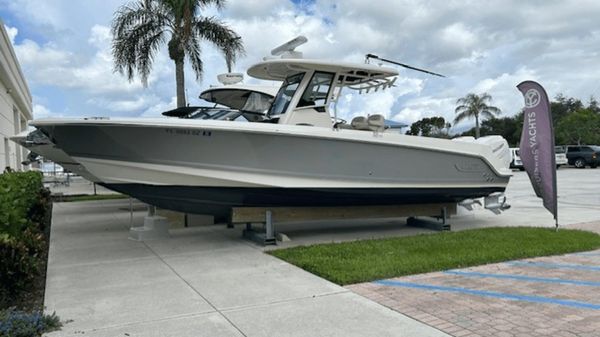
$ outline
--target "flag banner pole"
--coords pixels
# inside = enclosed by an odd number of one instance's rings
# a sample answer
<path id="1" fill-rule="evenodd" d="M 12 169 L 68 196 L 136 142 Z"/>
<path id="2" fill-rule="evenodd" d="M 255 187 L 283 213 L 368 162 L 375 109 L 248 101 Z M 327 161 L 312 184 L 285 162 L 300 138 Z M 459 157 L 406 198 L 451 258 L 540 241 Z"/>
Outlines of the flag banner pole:
<path id="1" fill-rule="evenodd" d="M 554 132 L 549 100 L 546 92 L 541 85 L 533 81 L 525 81 L 516 86 L 523 95 L 525 104 L 524 111 L 524 123 L 520 141 L 519 154 L 537 196 L 543 200 L 544 207 L 554 215 L 556 230 L 558 230 L 558 215 L 556 169 L 555 148 Z"/>

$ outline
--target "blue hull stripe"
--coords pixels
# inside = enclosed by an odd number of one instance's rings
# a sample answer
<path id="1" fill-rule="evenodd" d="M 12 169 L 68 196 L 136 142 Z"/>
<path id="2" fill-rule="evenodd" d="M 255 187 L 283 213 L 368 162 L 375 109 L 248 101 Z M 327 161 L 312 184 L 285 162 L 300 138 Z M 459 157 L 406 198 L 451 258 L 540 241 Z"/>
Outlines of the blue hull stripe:
<path id="1" fill-rule="evenodd" d="M 543 262 L 516 261 L 511 262 L 507 262 L 508 264 L 518 266 L 525 266 L 538 267 L 552 269 L 569 269 L 591 271 L 600 271 L 600 266 L 576 264 L 549 263 Z"/>
<path id="2" fill-rule="evenodd" d="M 600 282 L 596 282 L 573 280 L 554 278 L 550 278 L 534 277 L 522 275 L 502 274 L 493 274 L 473 272 L 461 271 L 454 270 L 450 270 L 443 273 L 454 275 L 457 275 L 467 277 L 486 278 L 490 278 L 505 279 L 527 281 L 531 282 L 552 283 L 574 285 L 585 286 L 600 287 Z"/>
<path id="3" fill-rule="evenodd" d="M 496 298 L 510 300 L 537 303 L 552 304 L 584 309 L 600 310 L 600 304 L 591 303 L 559 299 L 544 297 L 513 294 L 496 292 L 454 287 L 450 287 L 397 281 L 386 280 L 374 281 L 375 284 L 387 286 L 419 289 L 467 294 L 476 296 Z"/>

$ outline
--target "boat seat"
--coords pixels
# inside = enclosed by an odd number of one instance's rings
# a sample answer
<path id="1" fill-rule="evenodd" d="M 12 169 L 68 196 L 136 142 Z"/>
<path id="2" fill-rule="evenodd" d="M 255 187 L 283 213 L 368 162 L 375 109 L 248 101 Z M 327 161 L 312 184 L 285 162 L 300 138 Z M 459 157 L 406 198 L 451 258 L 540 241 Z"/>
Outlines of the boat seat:
<path id="1" fill-rule="evenodd" d="M 371 131 L 383 132 L 385 129 L 385 119 L 383 115 L 379 114 L 374 114 L 376 115 L 372 115 L 367 118 L 367 123 Z"/>
<path id="2" fill-rule="evenodd" d="M 349 124 L 348 124 L 341 122 L 339 122 L 334 125 L 334 128 L 341 129 L 347 129 L 351 130 L 354 128 Z"/>
<path id="3" fill-rule="evenodd" d="M 367 120 L 368 119 L 363 116 L 357 116 L 359 117 L 354 117 L 351 122 L 351 125 L 353 129 L 358 130 L 371 130 L 367 121 Z"/>

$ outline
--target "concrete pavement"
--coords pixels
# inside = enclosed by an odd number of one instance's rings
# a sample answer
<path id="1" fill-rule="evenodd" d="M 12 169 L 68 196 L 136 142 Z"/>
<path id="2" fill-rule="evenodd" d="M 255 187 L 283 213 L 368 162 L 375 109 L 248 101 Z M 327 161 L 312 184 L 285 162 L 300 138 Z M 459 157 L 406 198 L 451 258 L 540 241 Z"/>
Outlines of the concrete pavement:
<path id="1" fill-rule="evenodd" d="M 46 311 L 55 311 L 64 320 L 73 320 L 49 336 L 70 336 L 84 334 L 88 336 L 414 336 L 448 336 L 442 332 L 263 253 L 264 249 L 241 239 L 241 228 L 227 229 L 222 226 L 171 229 L 172 238 L 138 243 L 127 239 L 130 219 L 127 200 L 111 200 L 102 202 L 58 203 L 54 207 L 46 296 Z M 498 217 L 483 209 L 469 213 L 463 212 L 452 219 L 453 230 L 476 227 L 524 225 L 553 226 L 552 217 L 541 206 L 541 201 L 535 197 L 524 172 L 516 172 L 507 192 L 512 208 Z M 396 235 L 411 235 L 429 230 L 403 227 L 404 220 L 361 221 L 302 224 L 285 224 L 278 227 L 292 238 L 288 245 L 349 240 Z M 560 169 L 559 174 L 559 199 L 561 223 L 566 226 L 600 219 L 600 170 Z M 145 211 L 137 211 L 133 218 L 134 225 L 141 225 Z"/>
<path id="2" fill-rule="evenodd" d="M 237 237 L 233 238 L 222 234 L 225 229 L 213 226 L 171 230 L 172 238 L 143 243 L 128 240 L 129 213 L 121 209 L 128 204 L 127 199 L 100 202 L 56 203 L 54 209 L 45 304 L 47 312 L 55 311 L 66 323 L 62 330 L 48 336 L 71 336 L 84 334 L 88 336 L 313 336 L 317 335 L 338 336 L 448 336 L 438 330 L 416 321 L 336 285 L 263 253 L 262 249 Z M 134 222 L 141 222 L 145 212 L 135 212 Z"/>
<path id="3" fill-rule="evenodd" d="M 89 195 L 94 194 L 94 184 L 90 182 L 79 176 L 71 176 L 69 179 L 69 184 L 59 184 L 46 182 L 44 185 L 49 188 L 53 195 L 59 194 L 66 195 L 78 195 L 85 194 Z M 96 194 L 115 194 L 116 192 L 110 190 L 103 187 L 99 185 L 95 185 L 95 190 Z"/>

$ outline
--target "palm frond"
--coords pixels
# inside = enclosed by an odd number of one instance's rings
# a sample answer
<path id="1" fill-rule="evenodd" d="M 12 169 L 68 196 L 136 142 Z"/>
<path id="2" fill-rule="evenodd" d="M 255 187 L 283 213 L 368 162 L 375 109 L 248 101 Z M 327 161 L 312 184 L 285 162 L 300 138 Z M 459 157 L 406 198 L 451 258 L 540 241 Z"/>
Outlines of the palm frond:
<path id="1" fill-rule="evenodd" d="M 460 114 L 455 119 L 455 123 L 465 119 L 481 116 L 483 118 L 494 118 L 494 115 L 500 114 L 501 110 L 498 108 L 487 104 L 493 100 L 490 94 L 486 93 L 479 95 L 473 93 L 469 93 L 464 97 L 458 99 L 456 104 L 455 113 Z"/>
<path id="2" fill-rule="evenodd" d="M 132 81 L 136 73 L 140 75 L 142 81 L 146 86 L 148 77 L 151 71 L 154 56 L 160 46 L 164 41 L 166 32 L 171 30 L 172 24 L 168 14 L 160 3 L 147 0 L 145 0 L 120 7 L 116 13 L 111 29 L 113 36 L 113 40 L 112 51 L 115 62 L 115 71 L 126 74 L 129 80 Z"/>
<path id="3" fill-rule="evenodd" d="M 487 110 L 484 110 L 480 112 L 480 117 L 481 115 L 482 119 L 491 119 L 495 118 L 495 115 L 491 113 L 491 112 Z"/>
<path id="4" fill-rule="evenodd" d="M 460 105 L 455 108 L 455 113 L 459 113 L 461 112 L 469 109 L 469 106 L 464 104 Z"/>
<path id="5" fill-rule="evenodd" d="M 188 42 L 185 46 L 185 50 L 193 70 L 194 70 L 197 80 L 201 79 L 203 72 L 203 63 L 201 59 L 201 50 L 200 43 L 196 36 L 192 36 Z"/>
<path id="6" fill-rule="evenodd" d="M 223 9 L 225 7 L 226 1 L 224 0 L 196 0 L 196 1 L 201 10 L 209 6 L 214 6 L 219 10 Z"/>
<path id="7" fill-rule="evenodd" d="M 229 68 L 236 61 L 238 57 L 245 55 L 245 52 L 242 41 L 240 36 L 235 33 L 235 32 L 222 22 L 212 17 L 206 17 L 204 18 L 200 18 L 195 24 L 195 32 L 200 38 L 208 41 L 216 45 L 224 54 Z"/>
<path id="8" fill-rule="evenodd" d="M 497 115 L 501 114 L 502 111 L 498 108 L 494 106 L 486 106 L 486 109 L 484 110 L 488 111 L 493 114 Z"/>
<path id="9" fill-rule="evenodd" d="M 465 110 L 457 115 L 454 120 L 453 123 L 456 124 L 463 120 L 468 119 L 472 116 L 469 112 L 469 110 Z"/>

